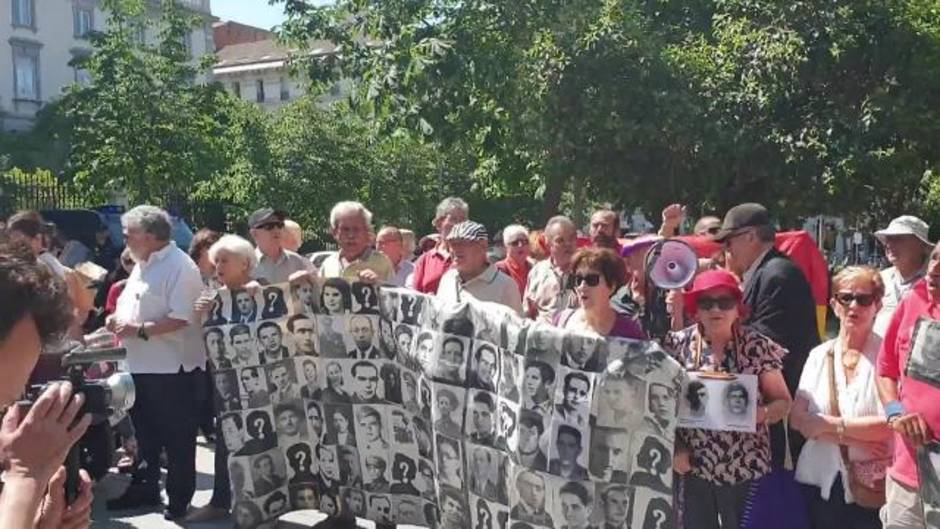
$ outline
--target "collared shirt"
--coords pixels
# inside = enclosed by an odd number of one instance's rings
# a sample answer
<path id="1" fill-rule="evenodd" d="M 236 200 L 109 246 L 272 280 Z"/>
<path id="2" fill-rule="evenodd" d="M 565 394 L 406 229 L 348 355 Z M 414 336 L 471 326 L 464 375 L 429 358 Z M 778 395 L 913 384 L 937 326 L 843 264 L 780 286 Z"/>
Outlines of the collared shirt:
<path id="1" fill-rule="evenodd" d="M 913 334 L 916 324 L 920 318 L 935 320 L 940 319 L 940 307 L 934 304 L 930 297 L 925 280 L 920 280 L 915 285 L 911 293 L 902 300 L 890 322 L 884 337 L 877 362 L 878 375 L 898 382 L 899 398 L 903 405 L 906 413 L 920 413 L 933 436 L 934 441 L 940 433 L 940 407 L 936 404 L 940 398 L 940 390 L 928 383 L 909 377 L 905 374 L 908 358 L 915 338 Z M 919 488 L 919 482 L 916 458 L 916 447 L 912 445 L 900 434 L 894 433 L 894 460 L 889 470 L 890 476 L 901 484 L 911 488 Z"/>
<path id="2" fill-rule="evenodd" d="M 877 316 L 875 322 L 873 331 L 883 336 L 893 315 L 904 296 L 911 291 L 916 283 L 925 276 L 926 270 L 926 265 L 909 279 L 905 281 L 901 275 L 895 267 L 890 267 L 880 272 L 885 287 L 885 291 L 882 300 L 882 307 Z"/>
<path id="3" fill-rule="evenodd" d="M 316 276 L 317 272 L 316 268 L 310 260 L 294 252 L 285 249 L 276 260 L 270 258 L 257 250 L 258 263 L 252 273 L 252 277 L 262 283 L 267 284 L 271 284 L 284 283 L 289 281 L 289 277 L 294 273 L 300 271 L 307 271 Z"/>
<path id="4" fill-rule="evenodd" d="M 407 286 L 416 290 L 421 293 L 432 294 L 437 293 L 440 281 L 443 275 L 452 266 L 452 256 L 441 252 L 437 247 L 421 255 L 415 262 L 415 268 L 411 282 Z"/>
<path id="5" fill-rule="evenodd" d="M 394 275 L 390 282 L 392 284 L 399 287 L 405 287 L 410 276 L 414 273 L 415 267 L 414 263 L 403 258 L 394 269 Z"/>
<path id="6" fill-rule="evenodd" d="M 520 296 L 524 296 L 529 272 L 531 271 L 532 265 L 530 261 L 526 260 L 523 266 L 513 259 L 507 257 L 506 259 L 496 262 L 495 265 L 500 271 L 510 276 L 518 285 Z"/>
<path id="7" fill-rule="evenodd" d="M 137 263 L 127 280 L 126 285 L 117 301 L 115 313 L 118 320 L 140 325 L 146 322 L 154 322 L 168 318 L 190 322 L 188 326 L 174 332 L 151 336 L 148 341 L 136 337 L 125 337 L 123 342 L 127 350 L 127 361 L 131 374 L 167 374 L 179 372 L 181 366 L 184 371 L 191 371 L 196 368 L 205 368 L 206 358 L 198 325 L 194 324 L 193 307 L 203 288 L 202 279 L 194 262 L 171 241 L 167 246 L 149 256 L 145 262 Z"/>
<path id="8" fill-rule="evenodd" d="M 516 284 L 509 276 L 498 271 L 494 265 L 490 264 L 482 273 L 467 281 L 463 281 L 456 269 L 450 269 L 442 276 L 437 293 L 437 298 L 445 303 L 459 303 L 468 299 L 501 304 L 513 310 L 516 314 L 521 315 L 522 303 Z"/>
<path id="9" fill-rule="evenodd" d="M 574 291 L 566 288 L 568 274 L 555 267 L 550 258 L 536 263 L 529 273 L 524 299 L 526 315 L 536 314 L 536 320 L 541 320 L 546 323 L 552 323 L 556 313 L 569 308 L 576 308 L 578 304 Z"/>
<path id="10" fill-rule="evenodd" d="M 386 283 L 392 281 L 394 274 L 394 268 L 387 256 L 368 247 L 357 259 L 349 261 L 342 257 L 338 251 L 332 253 L 325 258 L 320 268 L 321 277 L 328 278 L 340 277 L 350 282 L 359 281 L 359 273 L 366 270 L 370 270 L 376 274 L 380 283 Z"/>
<path id="11" fill-rule="evenodd" d="M 742 277 L 742 287 L 746 287 L 752 277 L 763 262 L 767 255 L 771 249 L 767 249 L 759 255 L 757 259 L 752 263 Z"/>

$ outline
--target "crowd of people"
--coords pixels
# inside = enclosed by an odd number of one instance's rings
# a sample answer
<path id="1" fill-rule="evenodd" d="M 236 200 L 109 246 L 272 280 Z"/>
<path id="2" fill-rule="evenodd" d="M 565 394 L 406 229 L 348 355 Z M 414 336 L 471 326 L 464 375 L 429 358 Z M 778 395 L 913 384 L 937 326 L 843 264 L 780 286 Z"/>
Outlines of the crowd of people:
<path id="1" fill-rule="evenodd" d="M 135 462 L 130 488 L 106 505 L 113 510 L 161 506 L 160 468 L 167 468 L 165 519 L 185 523 L 228 517 L 232 504 L 224 429 L 225 396 L 209 398 L 214 381 L 205 361 L 213 346 L 199 329 L 215 317 L 215 293 L 218 288 L 245 289 L 288 282 L 300 300 L 311 297 L 314 277 L 325 281 L 318 305 L 341 313 L 350 293 L 331 279 L 404 287 L 454 303 L 471 299 L 499 306 L 509 314 L 597 336 L 655 340 L 689 372 L 756 375 L 758 383 L 756 430 L 752 433 L 678 428 L 673 463 L 677 486 L 673 518 L 686 529 L 740 528 L 753 491 L 771 472 L 793 465 L 803 501 L 792 509 L 804 509 L 813 528 L 926 528 L 915 455 L 917 447 L 933 440 L 940 422 L 939 388 L 907 376 L 905 368 L 919 319 L 940 319 L 940 245 L 931 244 L 925 222 L 903 215 L 875 234 L 893 266 L 881 272 L 865 266 L 845 268 L 832 278 L 830 304 L 840 324 L 837 336 L 821 344 L 811 287 L 801 269 L 775 247 L 776 230 L 766 207 L 751 203 L 734 206 L 722 218 L 705 216 L 695 224 L 695 235 L 718 243 L 715 255 L 701 256 L 699 273 L 684 290 L 665 291 L 647 277 L 647 254 L 658 241 L 676 235 L 686 208 L 675 204 L 664 208 L 659 234 L 623 239 L 617 212 L 605 208 L 593 213 L 583 238 L 571 218 L 556 215 L 537 231 L 518 224 L 506 226 L 494 240 L 484 225 L 472 220 L 467 202 L 451 196 L 437 205 L 432 222 L 435 232 L 415 243 L 413 231 L 392 225 L 375 230 L 371 212 L 359 202 L 339 202 L 330 212 L 329 227 L 338 249 L 317 262 L 299 253 L 303 230 L 283 212 L 265 207 L 248 216 L 249 238 L 201 229 L 185 251 L 172 242 L 170 216 L 156 206 L 136 206 L 121 217 L 126 246 L 119 263 L 128 277 L 110 285 L 104 308 L 106 328 L 123 341 L 138 395 L 131 416 Z M 0 346 L 8 366 L 0 380 L 4 406 L 19 395 L 44 343 L 63 333 L 76 337 L 94 308 L 74 274 L 50 252 L 44 221 L 37 212 L 20 212 L 9 219 L 0 253 L 0 293 L 5 301 L 0 310 Z M 0 517 L 21 516 L 21 527 L 33 527 L 37 511 L 62 521 L 41 527 L 79 527 L 87 522 L 91 481 L 84 475 L 79 500 L 63 507 L 61 462 L 69 445 L 83 433 L 88 419 L 75 423 L 78 398 L 66 383 L 49 390 L 27 413 L 10 406 L 0 433 L 0 450 L 6 469 L 0 503 Z M 200 429 L 215 441 L 215 486 L 209 504 L 194 509 L 196 438 Z M 353 528 L 356 517 L 340 511 L 327 519 L 325 527 Z M 561 360 L 578 369 L 595 360 L 572 348 Z M 310 320 L 302 317 L 287 323 L 295 336 L 314 333 Z M 229 338 L 237 353 L 240 336 L 252 341 L 248 327 L 232 326 Z M 561 493 L 576 504 L 591 495 L 573 484 Z M 234 301 L 247 321 L 255 321 L 256 305 Z M 349 358 L 370 358 L 369 341 L 365 339 Z M 327 400 L 330 389 L 304 388 L 312 398 Z M 580 380 L 570 379 L 564 384 L 575 392 Z M 677 412 L 662 405 L 663 416 Z"/>

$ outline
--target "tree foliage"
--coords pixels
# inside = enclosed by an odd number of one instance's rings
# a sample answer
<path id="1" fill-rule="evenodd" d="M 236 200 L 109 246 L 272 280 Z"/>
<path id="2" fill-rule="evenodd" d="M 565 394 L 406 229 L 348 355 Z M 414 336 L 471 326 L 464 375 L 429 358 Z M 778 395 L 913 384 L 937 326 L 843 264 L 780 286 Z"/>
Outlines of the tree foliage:
<path id="1" fill-rule="evenodd" d="M 346 77 L 362 79 L 354 101 L 358 108 L 388 127 L 408 127 L 445 148 L 471 154 L 473 185 L 490 197 L 533 192 L 545 197 L 545 214 L 556 211 L 567 189 L 583 196 L 657 208 L 677 198 L 707 208 L 722 208 L 743 200 L 762 200 L 787 217 L 816 212 L 861 213 L 873 210 L 895 212 L 925 203 L 924 177 L 938 166 L 937 110 L 940 106 L 940 13 L 934 0 L 796 0 L 788 3 L 765 0 L 522 0 L 342 0 L 320 7 L 300 0 L 284 0 L 288 17 L 281 34 L 297 46 L 319 38 L 339 44 L 339 53 L 328 60 L 306 60 L 305 68 L 313 78 L 326 81 Z"/>

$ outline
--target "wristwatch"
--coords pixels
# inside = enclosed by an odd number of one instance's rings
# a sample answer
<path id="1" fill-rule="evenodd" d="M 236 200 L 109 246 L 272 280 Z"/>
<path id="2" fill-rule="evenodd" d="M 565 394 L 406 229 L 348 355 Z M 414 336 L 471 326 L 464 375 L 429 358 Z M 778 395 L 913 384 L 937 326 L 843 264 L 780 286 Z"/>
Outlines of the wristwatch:
<path id="1" fill-rule="evenodd" d="M 137 337 L 145 341 L 149 340 L 149 336 L 146 331 L 145 324 L 141 324 L 138 329 L 137 333 Z"/>

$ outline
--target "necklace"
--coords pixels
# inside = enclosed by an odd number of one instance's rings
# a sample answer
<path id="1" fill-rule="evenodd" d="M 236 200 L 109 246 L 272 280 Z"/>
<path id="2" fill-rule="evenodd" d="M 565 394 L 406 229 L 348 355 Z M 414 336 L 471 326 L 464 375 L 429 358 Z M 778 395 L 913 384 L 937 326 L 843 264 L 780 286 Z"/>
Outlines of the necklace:
<path id="1" fill-rule="evenodd" d="M 848 350 L 843 351 L 842 359 L 842 363 L 844 368 L 849 371 L 854 371 L 858 364 L 861 356 L 859 352 L 855 350 L 850 350 L 846 349 Z"/>

